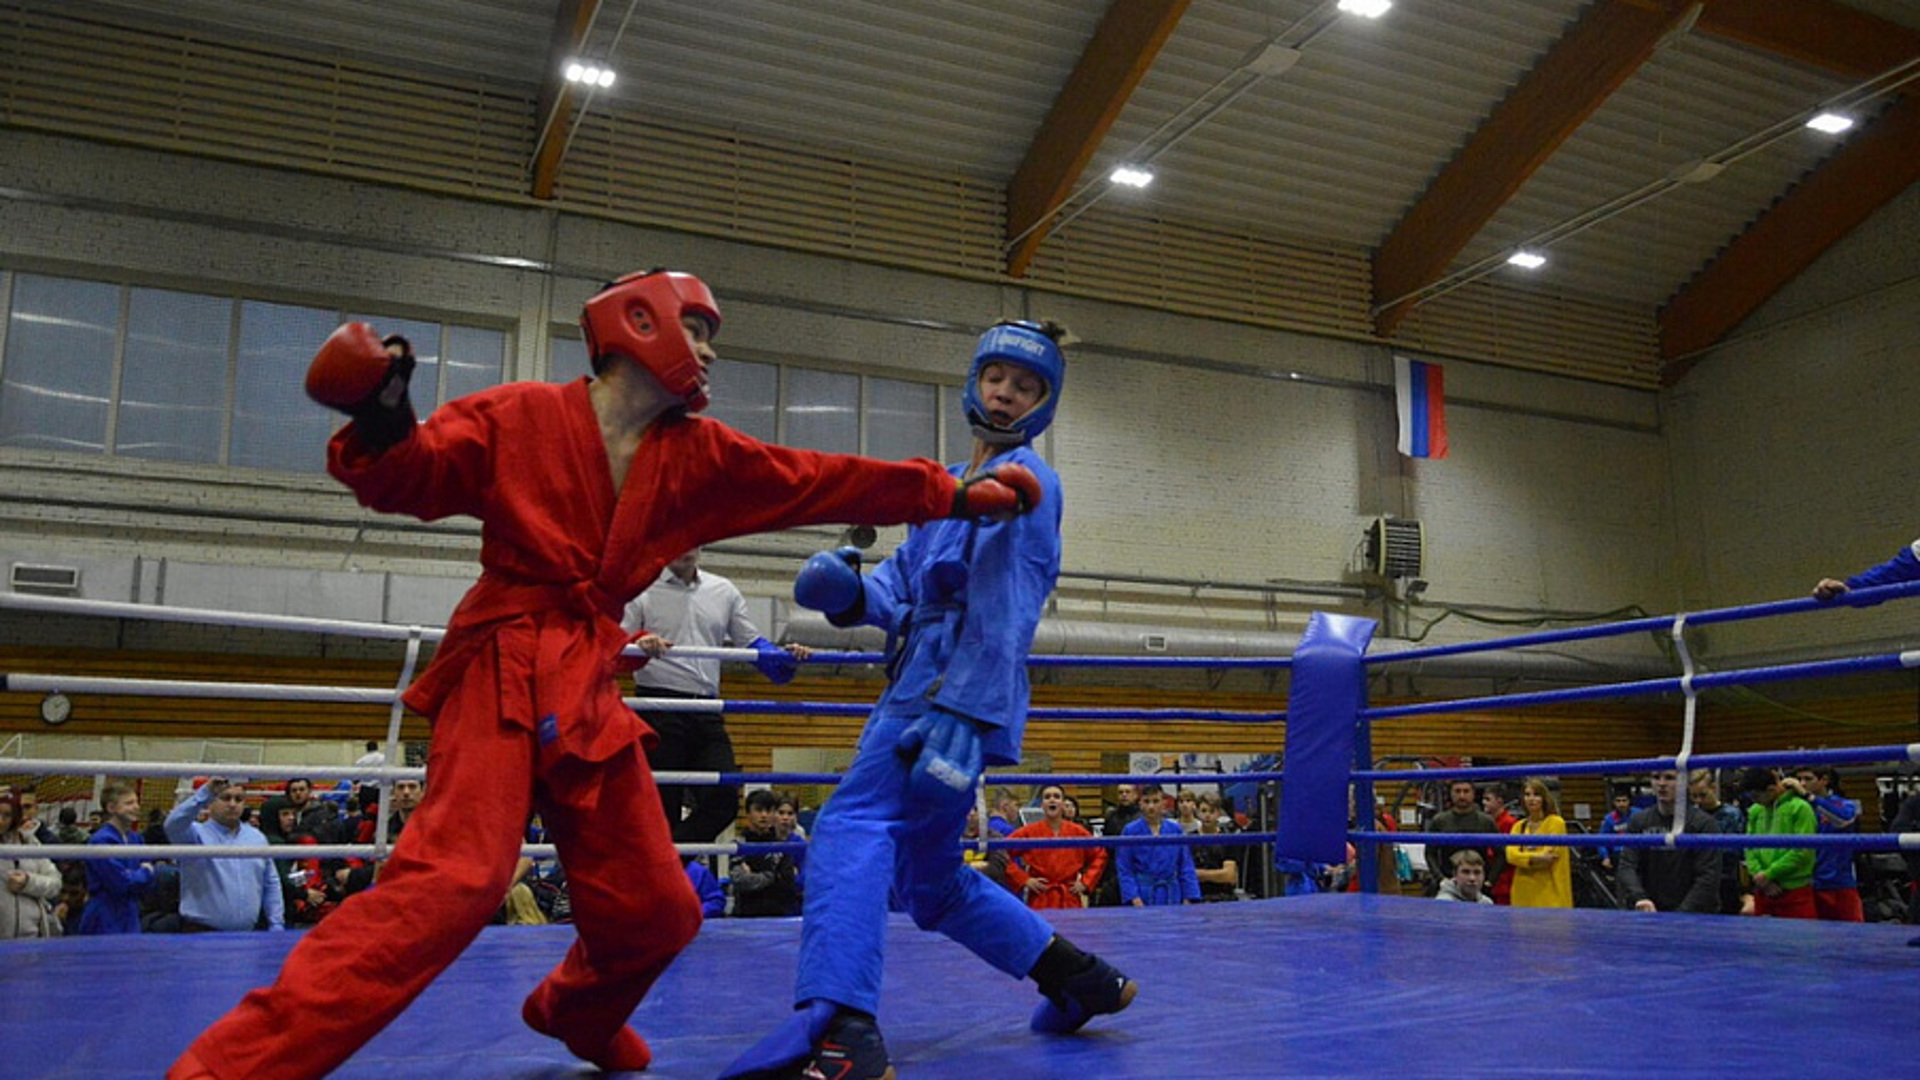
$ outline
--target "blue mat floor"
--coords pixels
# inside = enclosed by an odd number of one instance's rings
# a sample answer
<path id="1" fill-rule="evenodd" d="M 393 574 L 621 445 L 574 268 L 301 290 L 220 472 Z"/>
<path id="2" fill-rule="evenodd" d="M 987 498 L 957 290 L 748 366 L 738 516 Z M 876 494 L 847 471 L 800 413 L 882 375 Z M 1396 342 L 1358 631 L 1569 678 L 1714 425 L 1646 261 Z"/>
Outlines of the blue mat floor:
<path id="1" fill-rule="evenodd" d="M 1322 896 L 1184 908 L 1055 912 L 1060 928 L 1083 947 L 1106 955 L 1143 984 L 1133 1008 L 1065 1039 L 1031 1035 L 1025 1021 L 1038 996 L 945 940 L 918 931 L 900 916 L 890 928 L 883 1027 L 902 1080 L 1093 1080 L 1457 1075 L 1475 1077 L 1920 1076 L 1920 949 L 1906 947 L 1912 928 L 1610 912 L 1513 910 L 1398 898 Z M 185 1045 L 245 991 L 275 976 L 292 935 L 218 934 L 31 941 L 0 945 L 0 1075 L 10 1080 L 116 1080 L 158 1076 Z M 570 928 L 491 928 L 393 1025 L 333 1075 L 343 1080 L 555 1080 L 599 1074 L 519 1023 L 519 1003 L 571 943 Z M 720 920 L 709 923 L 632 1018 L 654 1049 L 656 1080 L 706 1080 L 788 1012 L 798 920 Z"/>

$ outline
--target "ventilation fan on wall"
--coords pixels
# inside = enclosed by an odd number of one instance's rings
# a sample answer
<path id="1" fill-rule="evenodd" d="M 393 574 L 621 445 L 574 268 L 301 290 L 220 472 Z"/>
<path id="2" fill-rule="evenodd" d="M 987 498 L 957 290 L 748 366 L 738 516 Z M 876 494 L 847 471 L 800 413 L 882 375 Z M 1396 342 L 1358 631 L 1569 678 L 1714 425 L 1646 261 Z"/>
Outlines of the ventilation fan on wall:
<path id="1" fill-rule="evenodd" d="M 1387 578 L 1414 578 L 1422 575 L 1424 560 L 1424 527 L 1418 520 L 1376 517 L 1368 527 L 1365 544 L 1365 557 L 1368 571 Z"/>

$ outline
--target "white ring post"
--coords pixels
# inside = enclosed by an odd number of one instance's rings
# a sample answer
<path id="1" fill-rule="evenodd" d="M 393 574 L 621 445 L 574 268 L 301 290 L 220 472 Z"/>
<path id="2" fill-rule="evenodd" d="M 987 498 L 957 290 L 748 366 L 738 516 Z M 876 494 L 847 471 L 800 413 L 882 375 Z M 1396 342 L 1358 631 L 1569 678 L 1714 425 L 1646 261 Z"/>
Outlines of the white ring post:
<path id="1" fill-rule="evenodd" d="M 976 801 L 977 831 L 975 843 L 976 849 L 983 857 L 988 853 L 989 819 L 984 772 L 975 789 Z"/>
<path id="2" fill-rule="evenodd" d="M 424 631 L 420 625 L 411 625 L 404 660 L 397 682 L 391 706 L 385 746 L 387 755 L 393 755 L 399 748 L 399 732 L 405 709 L 401 696 L 412 681 L 419 657 Z M 378 784 L 374 844 L 376 859 L 384 859 L 389 845 L 387 823 L 391 785 L 391 781 L 381 780 Z"/>
<path id="3" fill-rule="evenodd" d="M 1684 638 L 1686 614 L 1682 613 L 1675 617 L 1671 635 L 1682 665 L 1681 688 L 1685 699 L 1682 743 L 1676 755 L 1676 788 L 1674 821 L 1667 834 L 1668 847 L 1674 846 L 1674 838 L 1684 833 L 1689 804 L 1688 781 L 1690 759 L 1695 737 L 1697 713 L 1697 692 L 1693 685 L 1695 666 Z"/>

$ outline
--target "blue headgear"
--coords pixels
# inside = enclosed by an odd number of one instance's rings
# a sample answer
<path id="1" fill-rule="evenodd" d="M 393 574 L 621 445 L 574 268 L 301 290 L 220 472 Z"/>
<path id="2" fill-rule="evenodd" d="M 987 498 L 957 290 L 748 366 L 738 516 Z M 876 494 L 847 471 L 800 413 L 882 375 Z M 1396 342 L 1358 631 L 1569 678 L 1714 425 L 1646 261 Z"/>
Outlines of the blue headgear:
<path id="1" fill-rule="evenodd" d="M 1040 324 L 1028 321 L 1009 321 L 993 326 L 979 339 L 969 372 L 963 396 L 965 415 L 975 434 L 984 441 L 997 445 L 1020 445 L 1043 433 L 1051 423 L 1064 384 L 1064 358 L 1056 342 L 1040 329 Z M 990 419 L 978 392 L 980 374 L 986 365 L 995 362 L 1011 363 L 1038 375 L 1045 385 L 1043 396 L 1028 413 L 1006 426 L 995 425 Z"/>

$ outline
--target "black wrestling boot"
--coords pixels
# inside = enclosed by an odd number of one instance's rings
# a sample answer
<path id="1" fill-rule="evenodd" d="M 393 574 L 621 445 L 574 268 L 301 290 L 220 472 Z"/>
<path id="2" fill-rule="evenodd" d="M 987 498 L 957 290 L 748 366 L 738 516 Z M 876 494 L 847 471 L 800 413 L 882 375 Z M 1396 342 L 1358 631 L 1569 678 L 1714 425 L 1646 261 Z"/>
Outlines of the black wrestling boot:
<path id="1" fill-rule="evenodd" d="M 1128 1007 L 1138 992 L 1139 985 L 1101 958 L 1080 951 L 1064 939 L 1056 937 L 1034 967 L 1032 974 L 1046 999 L 1035 1009 L 1030 1022 L 1031 1031 L 1046 1034 L 1069 1034 L 1081 1029 L 1093 1016 L 1116 1013 Z"/>
<path id="2" fill-rule="evenodd" d="M 814 1060 L 802 1073 L 804 1080 L 896 1080 L 896 1071 L 892 1066 L 882 1037 L 873 1018 L 859 1014 L 843 1013 L 832 1021 L 816 1048 Z"/>

